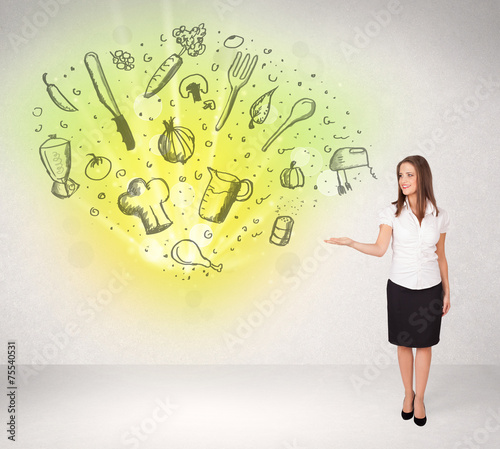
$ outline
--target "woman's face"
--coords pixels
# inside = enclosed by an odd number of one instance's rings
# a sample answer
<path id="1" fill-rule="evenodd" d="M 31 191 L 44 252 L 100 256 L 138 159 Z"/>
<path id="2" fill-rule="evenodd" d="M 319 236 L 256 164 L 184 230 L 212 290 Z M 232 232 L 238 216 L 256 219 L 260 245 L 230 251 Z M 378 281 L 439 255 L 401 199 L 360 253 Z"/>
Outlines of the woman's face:
<path id="1" fill-rule="evenodd" d="M 411 163 L 405 162 L 401 164 L 399 172 L 399 185 L 404 195 L 408 196 L 417 193 L 417 176 L 416 171 L 414 167 Z"/>

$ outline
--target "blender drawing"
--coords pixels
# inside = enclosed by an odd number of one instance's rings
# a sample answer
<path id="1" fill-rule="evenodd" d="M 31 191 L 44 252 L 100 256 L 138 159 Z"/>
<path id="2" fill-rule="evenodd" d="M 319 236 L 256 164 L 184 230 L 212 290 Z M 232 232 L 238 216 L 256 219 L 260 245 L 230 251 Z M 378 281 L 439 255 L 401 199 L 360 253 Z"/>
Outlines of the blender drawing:
<path id="1" fill-rule="evenodd" d="M 55 196 L 62 199 L 70 197 L 79 188 L 79 184 L 69 178 L 71 167 L 71 148 L 70 141 L 58 137 L 53 133 L 39 148 L 40 157 L 45 167 L 47 172 L 53 181 L 52 192 Z"/>

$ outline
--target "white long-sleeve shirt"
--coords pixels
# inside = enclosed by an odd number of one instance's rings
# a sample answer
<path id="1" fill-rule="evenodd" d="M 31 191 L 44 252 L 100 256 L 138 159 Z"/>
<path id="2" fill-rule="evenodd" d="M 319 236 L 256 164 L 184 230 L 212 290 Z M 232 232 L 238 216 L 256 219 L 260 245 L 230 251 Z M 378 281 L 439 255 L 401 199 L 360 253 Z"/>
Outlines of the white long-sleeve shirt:
<path id="1" fill-rule="evenodd" d="M 441 234 L 447 232 L 449 225 L 449 217 L 446 211 L 440 208 L 438 216 L 431 202 L 427 202 L 425 215 L 420 226 L 418 219 L 406 202 L 399 216 L 395 218 L 396 206 L 392 204 L 379 212 L 379 224 L 386 224 L 392 227 L 392 247 L 393 255 L 390 276 L 390 280 L 397 284 L 410 289 L 424 289 L 439 284 L 441 279 L 436 250 L 436 246 Z"/>

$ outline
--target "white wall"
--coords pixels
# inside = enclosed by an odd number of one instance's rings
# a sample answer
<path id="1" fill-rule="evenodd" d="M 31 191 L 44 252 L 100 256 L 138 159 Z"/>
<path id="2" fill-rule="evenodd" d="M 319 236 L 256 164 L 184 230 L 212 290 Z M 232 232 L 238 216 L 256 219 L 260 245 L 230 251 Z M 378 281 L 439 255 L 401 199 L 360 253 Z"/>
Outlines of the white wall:
<path id="1" fill-rule="evenodd" d="M 326 1 L 220 1 L 206 2 L 174 2 L 178 8 L 193 8 L 193 21 L 202 20 L 210 27 L 232 34 L 239 30 L 266 38 L 289 50 L 296 43 L 307 43 L 311 59 L 322 68 L 324 77 L 333 77 L 337 70 L 344 82 L 363 90 L 370 116 L 364 118 L 372 134 L 370 159 L 378 178 L 332 203 L 336 206 L 318 211 L 315 227 L 299 246 L 266 263 L 270 276 L 279 282 L 269 286 L 264 277 L 258 296 L 215 317 L 190 316 L 180 320 L 147 312 L 130 314 L 128 296 L 111 305 L 48 361 L 55 363 L 368 363 L 376 352 L 386 348 L 385 286 L 391 258 L 372 259 L 345 248 L 331 247 L 331 255 L 308 273 L 297 288 L 280 274 L 296 262 L 310 263 L 321 239 L 342 233 L 365 242 L 377 237 L 377 211 L 396 197 L 395 164 L 408 154 L 426 155 L 433 170 L 437 203 L 449 212 L 452 224 L 446 240 L 450 273 L 452 309 L 443 321 L 442 340 L 435 350 L 435 363 L 498 364 L 500 359 L 494 345 L 500 336 L 497 320 L 500 315 L 498 255 L 500 251 L 498 219 L 499 161 L 498 157 L 500 89 L 500 7 L 497 1 Z M 137 10 L 137 2 L 121 1 L 119 11 L 105 5 L 117 2 L 85 2 L 76 0 L 69 2 L 16 53 L 7 34 L 20 31 L 25 17 L 32 18 L 39 7 L 36 1 L 21 1 L 2 5 L 0 51 L 5 62 L 0 69 L 2 157 L 1 180 L 3 190 L 0 241 L 2 248 L 2 309 L 0 331 L 3 340 L 15 338 L 22 342 L 21 363 L 28 363 L 51 342 L 51 333 L 57 334 L 70 319 L 76 303 L 106 283 L 114 265 L 103 271 L 100 266 L 90 270 L 92 282 L 80 276 L 77 267 L 58 264 L 58 257 L 67 253 L 72 237 L 40 232 L 35 222 L 49 218 L 53 210 L 44 193 L 32 190 L 30 177 L 35 171 L 28 161 L 32 155 L 18 147 L 29 124 L 20 120 L 16 110 L 30 103 L 16 84 L 17 74 L 31 72 L 45 72 L 43 52 L 69 57 L 63 33 L 58 41 L 49 38 L 58 27 L 86 37 L 94 16 L 108 17 L 115 27 Z M 267 300 L 278 287 L 287 300 L 275 306 L 270 316 L 242 337 L 241 322 L 257 311 L 255 304 Z M 158 2 L 143 2 L 142 14 L 153 12 Z M 228 344 L 227 334 L 241 338 L 237 345 Z M 360 29 L 374 36 L 362 40 Z M 374 26 L 377 15 L 386 24 Z M 380 12 L 397 7 L 397 13 Z"/>

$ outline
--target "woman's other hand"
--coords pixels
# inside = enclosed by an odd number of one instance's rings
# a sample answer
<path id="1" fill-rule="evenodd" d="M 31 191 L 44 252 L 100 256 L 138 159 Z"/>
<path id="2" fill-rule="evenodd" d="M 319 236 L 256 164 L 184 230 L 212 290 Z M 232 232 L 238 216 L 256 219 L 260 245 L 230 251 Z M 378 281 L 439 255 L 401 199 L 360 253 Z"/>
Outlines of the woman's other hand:
<path id="1" fill-rule="evenodd" d="M 450 295 L 449 293 L 445 293 L 443 297 L 443 311 L 442 316 L 446 315 L 450 309 Z"/>

